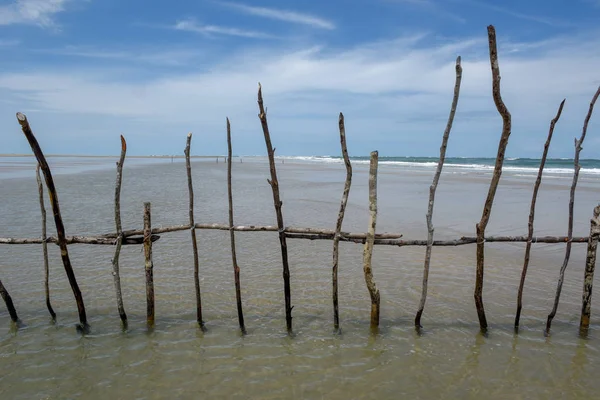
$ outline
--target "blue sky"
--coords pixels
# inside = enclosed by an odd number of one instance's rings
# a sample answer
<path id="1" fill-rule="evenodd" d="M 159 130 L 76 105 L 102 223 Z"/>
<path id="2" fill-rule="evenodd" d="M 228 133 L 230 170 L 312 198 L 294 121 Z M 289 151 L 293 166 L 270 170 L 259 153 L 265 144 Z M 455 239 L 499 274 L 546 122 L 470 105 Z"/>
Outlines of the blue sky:
<path id="1" fill-rule="evenodd" d="M 226 152 L 225 117 L 231 118 L 235 154 L 262 155 L 266 153 L 257 113 L 256 92 L 261 81 L 274 144 L 279 155 L 339 155 L 338 112 L 345 112 L 350 155 L 365 155 L 375 149 L 385 156 L 437 156 L 452 97 L 455 57 L 463 56 L 463 81 L 461 97 L 448 149 L 448 156 L 495 156 L 502 123 L 492 101 L 486 25 L 493 24 L 498 32 L 503 98 L 513 116 L 513 131 L 506 154 L 513 157 L 539 157 L 550 121 L 563 97 L 568 99 L 551 148 L 553 157 L 572 157 L 574 137 L 579 135 L 590 100 L 600 82 L 600 0 L 543 1 L 425 0 L 362 0 L 229 2 L 212 0 L 16 0 L 0 2 L 0 153 L 31 153 L 29 146 L 20 131 L 14 113 L 25 112 L 46 153 L 118 154 L 120 133 L 128 139 L 129 154 L 182 154 L 188 131 L 194 133 L 193 154 L 222 154 Z M 600 159 L 600 114 L 591 121 L 582 157 Z"/>

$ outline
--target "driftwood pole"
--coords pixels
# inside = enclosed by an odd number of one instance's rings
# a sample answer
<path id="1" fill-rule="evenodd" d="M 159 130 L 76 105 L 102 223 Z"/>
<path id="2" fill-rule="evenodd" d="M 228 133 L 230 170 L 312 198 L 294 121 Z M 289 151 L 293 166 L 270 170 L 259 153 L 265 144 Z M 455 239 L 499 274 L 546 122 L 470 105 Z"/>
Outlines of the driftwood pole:
<path id="1" fill-rule="evenodd" d="M 339 254 L 339 245 L 344 215 L 351 186 L 352 176 L 352 166 L 348 154 L 346 142 L 344 118 L 343 114 L 340 111 L 339 118 L 339 126 L 341 149 L 346 169 L 346 178 L 338 217 L 333 242 L 333 257 L 332 280 L 333 291 L 332 295 L 333 299 L 334 315 L 334 329 L 339 331 L 339 319 L 338 296 L 338 276 Z"/>
<path id="2" fill-rule="evenodd" d="M 263 105 L 262 89 L 259 83 L 258 95 L 259 117 L 261 123 L 267 149 L 270 167 L 270 171 L 271 179 L 268 181 L 272 189 L 274 205 L 276 213 L 278 230 L 282 256 L 284 287 L 286 321 L 287 331 L 291 334 L 292 328 L 292 315 L 290 277 L 285 229 L 282 212 L 282 202 L 280 199 L 279 187 L 276 170 L 274 156 L 275 149 L 272 147 L 268 125 L 266 112 Z"/>
<path id="3" fill-rule="evenodd" d="M 32 131 L 25 115 L 19 112 L 16 115 L 23 132 L 29 143 L 41 169 L 44 175 L 53 211 L 56 226 L 58 241 L 65 270 L 77 304 L 80 323 L 78 329 L 85 333 L 89 331 L 83 297 L 79 288 L 70 260 L 67 247 L 65 230 L 61 215 L 57 192 L 54 183 L 50 168 L 40 147 Z"/>
<path id="4" fill-rule="evenodd" d="M 548 152 L 555 126 L 561 115 L 565 101 L 564 99 L 560 104 L 557 114 L 551 121 L 548 136 L 544 146 L 543 154 L 541 160 L 537 177 L 534 186 L 528 223 L 528 238 L 525 251 L 524 262 L 518 292 L 516 318 L 515 316 L 514 328 L 518 331 L 522 306 L 522 299 L 525 281 L 529 263 L 532 240 L 534 231 L 533 226 L 537 197 Z"/>
<path id="5" fill-rule="evenodd" d="M 428 231 L 427 245 L 424 263 L 424 268 L 421 299 L 415 319 L 415 326 L 417 329 L 421 328 L 421 319 L 426 300 L 431 256 L 434 232 L 434 228 L 432 222 L 432 218 L 436 191 L 437 187 L 444 163 L 446 150 L 449 137 L 457 107 L 460 91 L 462 75 L 461 59 L 459 55 L 456 60 L 456 76 L 453 99 L 449 117 L 447 123 L 443 136 L 442 143 L 440 149 L 440 156 L 432 184 L 429 190 L 429 197 L 428 210 L 426 216 Z"/>
<path id="6" fill-rule="evenodd" d="M 121 134 L 121 152 L 119 161 L 117 163 L 117 174 L 115 188 L 115 219 L 117 238 L 115 253 L 112 262 L 114 283 L 115 287 L 119 315 L 122 322 L 123 329 L 127 329 L 127 316 L 124 309 L 121 286 L 119 268 L 119 261 L 120 253 L 123 241 L 123 236 L 121 218 L 120 198 L 122 179 L 122 174 L 127 148 L 125 139 Z"/>
<path id="7" fill-rule="evenodd" d="M 49 278 L 49 261 L 47 243 L 47 225 L 46 212 L 44 202 L 43 183 L 42 185 L 39 163 L 36 168 L 36 176 L 42 220 L 42 243 L 44 263 L 44 274 L 45 276 L 44 281 L 46 304 L 53 321 L 56 321 L 56 314 L 53 309 L 50 299 Z"/>
<path id="8" fill-rule="evenodd" d="M 197 322 L 202 330 L 204 330 L 205 326 L 202 315 L 202 311 L 201 292 L 199 276 L 199 259 L 196 235 L 196 228 L 194 220 L 194 197 L 190 156 L 190 150 L 192 135 L 190 132 L 187 137 L 186 147 L 184 151 L 186 159 L 186 165 L 189 196 L 189 220 L 192 243 L 194 262 L 194 277 L 196 300 L 196 306 Z"/>
<path id="9" fill-rule="evenodd" d="M 155 309 L 154 292 L 153 269 L 152 252 L 151 229 L 151 203 L 145 201 L 144 206 L 144 242 L 145 264 L 146 289 L 147 311 L 147 325 L 149 329 L 153 329 L 155 322 Z"/>
<path id="10" fill-rule="evenodd" d="M 573 232 L 573 222 L 574 202 L 576 186 L 578 181 L 579 173 L 581 167 L 579 161 L 580 153 L 582 149 L 582 145 L 586 135 L 589 121 L 592 115 L 594 106 L 596 101 L 600 95 L 600 88 L 599 86 L 590 103 L 588 112 L 585 119 L 580 139 L 575 139 L 574 175 L 570 193 L 568 231 L 568 240 L 566 246 L 565 257 L 560 271 L 553 308 L 547 318 L 546 329 L 546 334 L 549 334 L 552 321 L 556 314 L 558 307 L 566 269 L 567 268 L 571 250 L 571 240 Z"/>
<path id="11" fill-rule="evenodd" d="M 580 322 L 580 335 L 586 337 L 589 329 L 591 311 L 591 304 L 594 274 L 596 262 L 598 240 L 600 236 L 600 204 L 594 208 L 593 216 L 590 222 L 590 233 L 587 251 L 582 300 L 582 308 Z"/>
<path id="12" fill-rule="evenodd" d="M 1 280 L 0 281 L 0 295 L 3 299 L 6 304 L 10 316 L 12 321 L 17 324 L 19 323 L 19 319 L 15 308 L 12 299 L 10 295 L 4 286 Z"/>
<path id="13" fill-rule="evenodd" d="M 233 229 L 234 225 L 233 210 L 232 181 L 232 154 L 231 131 L 229 118 L 227 118 L 227 146 L 228 144 L 227 171 L 228 197 L 229 213 L 229 220 L 232 263 L 234 271 L 237 309 L 238 313 L 238 320 L 242 334 L 246 334 L 243 314 L 241 294 L 240 273 L 240 269 L 237 262 L 235 239 L 235 233 Z"/>
<path id="14" fill-rule="evenodd" d="M 497 109 L 503 120 L 503 127 L 493 174 L 488 193 L 484 206 L 480 222 L 476 225 L 477 239 L 476 256 L 477 260 L 476 281 L 474 296 L 476 306 L 481 330 L 484 333 L 487 329 L 487 323 L 482 296 L 484 272 L 484 257 L 485 229 L 488 224 L 495 195 L 501 175 L 505 152 L 511 132 L 511 115 L 504 103 L 501 97 L 500 88 L 500 71 L 499 69 L 495 29 L 491 24 L 488 29 L 489 54 L 493 80 L 493 98 Z"/>
<path id="15" fill-rule="evenodd" d="M 377 180 L 378 158 L 378 151 L 373 151 L 370 155 L 369 184 L 369 209 L 370 215 L 368 228 L 363 253 L 363 267 L 366 284 L 368 290 L 371 298 L 371 329 L 379 327 L 380 305 L 380 293 L 373 278 L 372 269 L 372 257 L 375 234 L 377 214 Z"/>

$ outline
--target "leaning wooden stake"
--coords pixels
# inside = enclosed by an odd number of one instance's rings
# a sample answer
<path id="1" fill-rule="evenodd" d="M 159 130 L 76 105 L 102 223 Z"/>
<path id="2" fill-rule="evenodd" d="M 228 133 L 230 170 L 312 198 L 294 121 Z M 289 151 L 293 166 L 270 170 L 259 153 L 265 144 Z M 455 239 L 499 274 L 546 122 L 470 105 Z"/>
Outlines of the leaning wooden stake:
<path id="1" fill-rule="evenodd" d="M 380 306 L 380 293 L 373 278 L 372 269 L 372 257 L 375 233 L 377 214 L 377 180 L 378 158 L 378 151 L 373 151 L 370 155 L 369 184 L 369 208 L 370 216 L 366 239 L 363 252 L 363 267 L 366 284 L 371 298 L 371 328 L 376 328 L 379 326 Z"/>
<path id="2" fill-rule="evenodd" d="M 78 329 L 85 333 L 89 331 L 89 326 L 87 322 L 87 318 L 83 298 L 74 273 L 69 256 L 67 247 L 65 230 L 61 215 L 57 192 L 50 169 L 43 153 L 30 127 L 27 119 L 25 115 L 19 112 L 16 115 L 23 132 L 28 141 L 44 175 L 53 211 L 62 261 L 77 304 L 80 323 Z"/>
<path id="3" fill-rule="evenodd" d="M 546 334 L 549 334 L 552 321 L 556 314 L 558 307 L 566 269 L 567 268 L 571 250 L 571 240 L 573 232 L 573 217 L 575 192 L 580 169 L 579 159 L 582 148 L 582 144 L 585 138 L 589 121 L 592 115 L 595 103 L 600 95 L 600 88 L 599 86 L 590 103 L 589 109 L 585 119 L 580 139 L 575 139 L 574 175 L 570 193 L 568 230 L 567 234 L 569 239 L 567 242 L 564 261 L 560 270 L 559 276 L 553 308 L 547 318 L 546 331 L 545 329 Z"/>
<path id="4" fill-rule="evenodd" d="M 490 61 L 493 80 L 493 98 L 497 109 L 503 120 L 503 127 L 493 174 L 488 193 L 484 206 L 480 222 L 476 225 L 477 239 L 477 243 L 476 256 L 477 260 L 476 281 L 474 295 L 481 331 L 484 332 L 487 330 L 487 322 L 483 304 L 482 295 L 484 272 L 484 257 L 485 229 L 488 224 L 495 195 L 501 175 L 505 152 L 511 132 L 511 115 L 505 105 L 501 97 L 500 88 L 500 72 L 498 63 L 498 59 L 495 28 L 490 24 L 488 31 Z"/>
<path id="5" fill-rule="evenodd" d="M 228 144 L 227 171 L 228 197 L 229 209 L 229 217 L 230 237 L 232 261 L 234 272 L 238 318 L 239 323 L 242 334 L 246 333 L 243 314 L 241 295 L 240 270 L 237 261 L 235 242 L 235 233 L 233 229 L 233 209 L 232 186 L 232 160 L 231 162 L 232 154 L 231 133 L 229 117 L 227 119 L 227 146 Z"/>
<path id="6" fill-rule="evenodd" d="M 267 180 L 272 188 L 274 205 L 276 213 L 278 230 L 281 249 L 283 269 L 284 289 L 285 302 L 286 322 L 287 329 L 291 334 L 292 328 L 292 315 L 290 277 L 285 229 L 282 212 L 282 202 L 280 199 L 279 187 L 276 170 L 274 156 L 275 149 L 272 147 L 268 125 L 266 112 L 263 105 L 262 90 L 260 83 L 259 84 L 258 94 L 259 116 L 263 131 L 269 159 L 271 180 Z"/>
<path id="7" fill-rule="evenodd" d="M 428 280 L 433 242 L 434 228 L 432 222 L 435 194 L 444 163 L 446 150 L 449 137 L 457 107 L 460 91 L 462 75 L 461 59 L 459 55 L 456 60 L 456 77 L 454 91 L 454 95 L 451 108 L 450 113 L 444 133 L 440 150 L 440 156 L 437 167 L 429 193 L 429 198 L 428 209 L 426 217 L 428 232 L 427 244 L 425 257 L 421 300 L 419 306 L 415 319 L 415 328 L 421 328 L 421 319 L 426 300 L 428 284 Z"/>
<path id="8" fill-rule="evenodd" d="M 17 324 L 19 323 L 19 319 L 15 308 L 12 299 L 10 295 L 4 286 L 1 280 L 0 281 L 0 295 L 3 299 L 7 307 L 10 316 L 12 321 Z"/>
<path id="9" fill-rule="evenodd" d="M 119 315 L 122 322 L 123 329 L 127 329 L 127 316 L 124 309 L 120 279 L 119 262 L 120 253 L 123 241 L 123 235 L 121 219 L 120 197 L 122 180 L 122 174 L 127 148 L 125 139 L 121 134 L 121 152 L 119 161 L 117 163 L 117 175 L 115 189 L 115 219 L 117 238 L 115 253 L 112 262 L 114 283 L 115 287 Z"/>
<path id="10" fill-rule="evenodd" d="M 582 308 L 580 322 L 580 335 L 584 337 L 587 335 L 589 328 L 591 312 L 591 306 L 593 283 L 597 252 L 597 247 L 600 234 L 600 204 L 594 208 L 593 217 L 590 222 L 590 233 L 587 252 L 582 301 Z"/>
<path id="11" fill-rule="evenodd" d="M 184 151 L 186 159 L 186 165 L 189 196 L 189 219 L 194 261 L 194 277 L 196 300 L 196 306 L 197 322 L 202 330 L 204 330 L 205 326 L 202 315 L 202 311 L 201 292 L 199 276 L 199 259 L 196 235 L 196 229 L 194 219 L 194 197 L 190 156 L 190 150 L 192 135 L 190 132 L 187 137 L 186 147 Z"/>
<path id="12" fill-rule="evenodd" d="M 339 115 L 339 129 L 342 154 L 346 168 L 346 178 L 338 217 L 333 242 L 333 263 L 332 276 L 334 317 L 334 329 L 339 331 L 338 288 L 338 275 L 339 253 L 339 245 L 343 220 L 346 207 L 351 186 L 352 174 L 352 166 L 348 155 L 345 132 L 344 117 L 341 112 Z"/>
<path id="13" fill-rule="evenodd" d="M 56 314 L 53 309 L 50 299 L 49 278 L 49 261 L 47 243 L 47 225 L 46 212 L 44 202 L 43 183 L 42 185 L 39 163 L 36 168 L 36 176 L 42 220 L 42 244 L 44 263 L 44 274 L 45 276 L 44 281 L 46 304 L 53 321 L 56 321 Z"/>
<path id="14" fill-rule="evenodd" d="M 564 99 L 560 104 L 557 114 L 551 121 L 548 136 L 544 146 L 543 154 L 541 160 L 537 177 L 534 186 L 529 217 L 528 224 L 528 238 L 525 251 L 524 262 L 518 291 L 517 308 L 514 326 L 516 331 L 518 330 L 522 306 L 522 299 L 525 281 L 529 263 L 533 235 L 534 231 L 533 226 L 537 197 L 549 148 L 555 126 L 561 115 L 565 101 Z"/>
<path id="15" fill-rule="evenodd" d="M 144 206 L 144 242 L 145 264 L 146 289 L 147 311 L 147 324 L 148 328 L 153 329 L 155 322 L 155 308 L 154 293 L 153 270 L 152 252 L 151 229 L 151 203 L 145 201 Z"/>

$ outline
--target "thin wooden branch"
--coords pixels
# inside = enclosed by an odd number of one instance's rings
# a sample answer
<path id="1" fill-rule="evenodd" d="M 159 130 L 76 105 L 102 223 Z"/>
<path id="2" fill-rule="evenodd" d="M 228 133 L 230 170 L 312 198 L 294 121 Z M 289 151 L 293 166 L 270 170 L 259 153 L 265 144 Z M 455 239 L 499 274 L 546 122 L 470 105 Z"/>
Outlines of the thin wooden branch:
<path id="1" fill-rule="evenodd" d="M 231 131 L 229 118 L 227 118 L 227 143 L 228 147 L 227 168 L 227 177 L 228 193 L 230 240 L 231 248 L 232 264 L 234 271 L 234 275 L 236 295 L 236 300 L 238 315 L 238 321 L 242 334 L 246 334 L 243 312 L 241 294 L 240 273 L 240 269 L 237 262 L 235 239 L 235 233 L 233 229 L 233 224 L 234 220 L 233 215 L 232 177 L 232 160 L 231 162 L 232 152 Z"/>
<path id="2" fill-rule="evenodd" d="M 195 222 L 194 221 L 194 195 L 191 169 L 190 154 L 190 150 L 192 135 L 193 134 L 189 133 L 187 139 L 185 150 L 187 176 L 189 196 L 189 224 L 191 236 L 194 261 L 194 277 L 196 301 L 196 308 L 197 322 L 202 330 L 205 330 L 205 326 L 202 315 L 202 311 L 201 292 L 199 274 L 199 257 L 197 243 Z"/>
<path id="3" fill-rule="evenodd" d="M 117 174 L 115 188 L 115 220 L 117 239 L 115 250 L 115 254 L 112 261 L 114 283 L 117 301 L 118 310 L 123 329 L 127 329 L 127 316 L 124 307 L 121 287 L 119 267 L 119 260 L 123 239 L 121 217 L 120 199 L 123 167 L 125 159 L 127 147 L 125 139 L 121 134 L 121 152 L 119 161 L 117 163 Z"/>
<path id="4" fill-rule="evenodd" d="M 332 283 L 333 287 L 332 292 L 334 312 L 334 328 L 337 332 L 339 329 L 339 318 L 338 295 L 338 276 L 339 254 L 339 245 L 344 215 L 351 187 L 352 175 L 352 166 L 348 154 L 346 142 L 344 118 L 343 114 L 340 112 L 338 121 L 340 136 L 341 149 L 346 169 L 346 176 L 343 193 L 336 225 L 335 233 L 333 239 L 333 254 Z"/>
<path id="5" fill-rule="evenodd" d="M 43 153 L 32 131 L 25 115 L 19 112 L 16 115 L 23 132 L 28 141 L 44 175 L 53 211 L 59 244 L 61 252 L 61 256 L 65 270 L 77 304 L 80 323 L 78 329 L 84 333 L 89 331 L 84 301 L 72 267 L 68 252 L 65 230 L 61 215 L 57 192 L 50 169 Z"/>
<path id="6" fill-rule="evenodd" d="M 155 309 L 154 288 L 153 271 L 152 248 L 152 242 L 150 239 L 151 233 L 151 203 L 145 201 L 144 206 L 144 243 L 145 265 L 146 289 L 147 311 L 147 325 L 149 329 L 153 329 L 155 322 Z"/>
<path id="7" fill-rule="evenodd" d="M 415 319 L 415 328 L 421 328 L 421 319 L 426 300 L 431 256 L 434 232 L 432 220 L 435 197 L 437 187 L 443 167 L 447 145 L 457 107 L 459 98 L 462 75 L 461 59 L 459 55 L 456 60 L 455 70 L 456 74 L 453 99 L 451 107 L 450 113 L 444 133 L 440 150 L 440 155 L 437 167 L 429 193 L 429 197 L 428 210 L 426 215 L 426 219 L 428 230 L 428 240 L 425 256 L 421 300 L 419 306 Z"/>
<path id="8" fill-rule="evenodd" d="M 1 280 L 0 281 L 0 295 L 3 299 L 6 305 L 10 315 L 11 319 L 15 324 L 19 324 L 19 319 L 11 297 L 7 290 L 4 286 Z"/>
<path id="9" fill-rule="evenodd" d="M 73 237 L 66 237 L 67 244 L 116 245 L 116 238 L 103 236 L 91 237 Z M 379 238 L 376 233 L 375 238 L 374 245 L 417 246 L 427 246 L 427 240 L 390 238 Z M 321 240 L 332 240 L 335 235 L 328 233 L 288 233 L 287 229 L 283 232 L 287 238 L 298 239 Z M 21 245 L 42 244 L 43 240 L 39 238 L 0 238 L 0 244 L 14 244 Z M 476 243 L 476 237 L 463 237 L 456 240 L 449 240 L 433 241 L 433 246 L 447 246 L 462 245 Z M 532 244 L 541 243 L 550 244 L 563 243 L 567 243 L 569 237 L 565 236 L 543 236 L 531 238 Z M 489 236 L 484 239 L 487 242 L 528 242 L 528 236 Z M 350 234 L 350 236 L 345 236 L 343 232 L 340 236 L 340 241 L 360 244 L 364 244 L 366 239 L 357 237 L 365 234 Z M 122 245 L 136 245 L 143 244 L 143 236 L 141 237 L 124 237 Z M 588 243 L 588 236 L 584 237 L 573 237 L 570 243 L 577 244 Z M 46 239 L 48 243 L 58 243 L 56 237 L 50 237 Z M 161 236 L 152 234 L 151 238 L 152 242 L 157 241 Z M 403 237 L 403 236 L 394 234 L 389 236 Z M 239 231 L 235 226 L 233 231 Z"/>
<path id="10" fill-rule="evenodd" d="M 590 233 L 587 251 L 586 263 L 583 288 L 582 301 L 582 308 L 580 322 L 580 335 L 585 338 L 588 334 L 591 314 L 591 306 L 593 283 L 596 262 L 598 241 L 600 236 L 600 204 L 594 208 L 592 220 L 590 222 Z"/>
<path id="11" fill-rule="evenodd" d="M 476 281 L 474 293 L 474 298 L 477 310 L 481 332 L 487 331 L 487 323 L 482 296 L 484 272 L 484 245 L 485 229 L 488 224 L 495 195 L 501 175 L 505 152 L 511 132 L 511 116 L 502 99 L 500 91 L 500 71 L 499 69 L 495 29 L 491 24 L 488 28 L 489 50 L 490 59 L 493 81 L 493 98 L 497 109 L 503 121 L 502 133 L 498 149 L 494 170 L 487 197 L 484 206 L 480 222 L 476 225 L 477 237 L 478 237 L 476 255 L 477 260 Z"/>
<path id="12" fill-rule="evenodd" d="M 279 187 L 276 170 L 274 156 L 275 149 L 272 147 L 266 113 L 263 104 L 262 89 L 259 83 L 258 95 L 259 117 L 264 135 L 269 160 L 271 180 L 267 180 L 272 188 L 274 205 L 276 213 L 278 230 L 281 249 L 283 269 L 284 291 L 285 301 L 286 323 L 288 333 L 292 333 L 292 314 L 291 297 L 290 274 L 288 260 L 287 247 L 284 222 L 282 212 L 282 202 L 280 199 Z"/>
<path id="13" fill-rule="evenodd" d="M 585 119 L 580 139 L 575 139 L 574 175 L 570 193 L 568 231 L 568 237 L 571 238 L 573 231 L 573 219 L 575 192 L 580 170 L 579 158 L 583 142 L 586 136 L 589 121 L 592 115 L 595 103 L 600 95 L 600 88 L 599 86 L 590 103 L 588 112 Z M 569 261 L 571 249 L 571 240 L 567 241 L 564 261 L 560 270 L 559 276 L 553 308 L 547 318 L 546 329 L 546 334 L 549 334 L 552 321 L 556 314 L 558 307 L 566 269 Z"/>
<path id="14" fill-rule="evenodd" d="M 380 293 L 373 278 L 372 269 L 372 257 L 376 226 L 377 214 L 377 180 L 378 158 L 378 151 L 373 151 L 370 155 L 369 184 L 369 211 L 370 215 L 366 241 L 364 246 L 363 255 L 363 267 L 366 285 L 371 298 L 371 328 L 374 329 L 379 326 L 380 308 Z"/>
<path id="15" fill-rule="evenodd" d="M 49 260 L 47 244 L 47 219 L 44 201 L 43 185 L 41 180 L 39 163 L 36 168 L 36 176 L 42 220 L 42 244 L 44 263 L 44 283 L 46 304 L 53 321 L 56 321 L 56 314 L 53 309 L 50 299 L 49 278 Z"/>
<path id="16" fill-rule="evenodd" d="M 533 226 L 537 197 L 548 152 L 555 126 L 561 115 L 565 102 L 564 98 L 560 105 L 556 115 L 551 121 L 548 136 L 544 146 L 543 153 L 533 191 L 529 217 L 528 224 L 528 239 L 525 251 L 524 262 L 518 291 L 517 304 L 517 308 L 514 326 L 517 331 L 519 326 L 522 307 L 522 299 L 525 281 L 530 258 L 531 244 L 531 239 L 533 236 L 534 230 Z"/>

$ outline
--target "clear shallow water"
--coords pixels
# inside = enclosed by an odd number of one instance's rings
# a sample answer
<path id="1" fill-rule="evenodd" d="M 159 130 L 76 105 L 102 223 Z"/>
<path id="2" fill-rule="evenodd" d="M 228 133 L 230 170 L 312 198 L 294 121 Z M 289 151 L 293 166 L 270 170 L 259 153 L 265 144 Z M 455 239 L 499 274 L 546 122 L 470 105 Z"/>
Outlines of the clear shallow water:
<path id="1" fill-rule="evenodd" d="M 59 318 L 56 325 L 50 324 L 44 302 L 41 246 L 0 246 L 0 275 L 27 327 L 12 331 L 4 305 L 0 306 L 0 397 L 14 399 L 47 398 L 196 398 L 204 394 L 216 398 L 393 398 L 411 395 L 418 398 L 591 398 L 600 390 L 595 365 L 600 361 L 596 295 L 592 305 L 592 332 L 586 341 L 577 336 L 586 245 L 574 245 L 561 302 L 550 338 L 542 335 L 546 315 L 550 311 L 558 272 L 564 253 L 564 245 L 535 245 L 526 287 L 520 335 L 515 335 L 512 329 L 524 244 L 496 244 L 487 246 L 484 297 L 490 329 L 489 337 L 480 336 L 472 296 L 475 274 L 475 247 L 434 248 L 428 299 L 423 320 L 425 335 L 417 336 L 412 325 L 420 294 L 424 248 L 375 247 L 373 270 L 382 298 L 381 334 L 374 336 L 369 331 L 369 300 L 362 272 L 362 245 L 341 243 L 340 298 L 342 336 L 332 334 L 331 277 L 331 241 L 289 240 L 295 337 L 289 338 L 285 332 L 280 255 L 277 237 L 274 233 L 237 233 L 237 239 L 247 336 L 238 334 L 228 232 L 200 231 L 199 240 L 204 316 L 208 329 L 204 334 L 195 326 L 192 252 L 188 231 L 164 235 L 154 246 L 157 324 L 154 333 L 146 333 L 143 258 L 141 247 L 125 246 L 120 263 L 125 305 L 129 318 L 129 332 L 121 333 L 110 267 L 114 249 L 109 246 L 70 245 L 71 256 L 87 307 L 93 333 L 82 338 L 74 331 L 77 315 L 56 247 L 51 245 L 51 297 Z M 343 165 L 286 161 L 278 166 L 285 221 L 288 225 L 334 227 L 345 174 Z M 122 197 L 124 229 L 142 227 L 143 201 L 152 201 L 153 227 L 187 222 L 186 172 L 182 162 L 132 166 L 127 160 Z M 67 234 L 95 234 L 113 231 L 114 160 L 101 169 L 74 174 L 55 176 Z M 384 165 L 380 167 L 378 232 L 403 232 L 406 238 L 426 238 L 425 212 L 432 169 L 420 171 Z M 438 190 L 434 220 L 437 239 L 473 235 L 489 182 L 489 173 L 467 175 L 444 174 Z M 38 237 L 41 229 L 34 171 L 26 178 L 0 180 L 0 224 L 3 236 Z M 234 163 L 235 220 L 237 224 L 275 224 L 266 162 Z M 526 234 L 532 179 L 507 172 L 501 182 L 488 230 L 489 234 Z M 227 222 L 225 164 L 195 161 L 196 222 Z M 544 180 L 538 204 L 536 235 L 566 233 L 569 177 Z M 356 165 L 344 230 L 364 231 L 368 221 L 366 165 Z M 596 180 L 583 176 L 576 196 L 575 235 L 587 235 L 591 210 L 598 200 Z"/>

